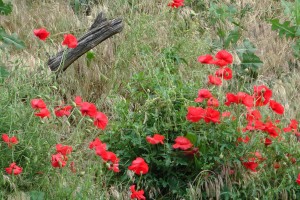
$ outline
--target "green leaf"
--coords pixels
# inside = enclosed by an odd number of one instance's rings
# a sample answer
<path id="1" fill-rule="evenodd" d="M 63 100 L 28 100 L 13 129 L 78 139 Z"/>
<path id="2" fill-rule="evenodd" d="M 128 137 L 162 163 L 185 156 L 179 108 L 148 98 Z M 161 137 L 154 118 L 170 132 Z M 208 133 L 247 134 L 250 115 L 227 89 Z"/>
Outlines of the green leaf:
<path id="1" fill-rule="evenodd" d="M 244 53 L 240 59 L 241 59 L 241 65 L 242 69 L 252 69 L 257 70 L 263 63 L 258 56 L 257 56 L 253 53 Z"/>
<path id="2" fill-rule="evenodd" d="M 290 37 L 293 38 L 296 36 L 296 32 L 297 28 L 296 26 L 290 26 L 290 21 L 286 21 L 281 24 L 282 23 L 280 23 L 278 18 L 271 20 L 272 26 L 272 30 L 276 30 L 279 31 L 279 36 L 282 37 L 285 35 L 287 39 L 288 38 Z"/>
<path id="3" fill-rule="evenodd" d="M 16 46 L 15 47 L 20 49 L 25 48 L 25 45 L 23 41 L 19 39 L 18 38 L 16 34 L 16 33 L 11 34 L 13 35 L 8 35 L 2 27 L 0 27 L 0 39 L 3 43 L 8 44 Z"/>
<path id="4" fill-rule="evenodd" d="M 187 138 L 194 144 L 196 144 L 197 140 L 197 135 L 193 133 L 187 133 L 186 138 Z"/>
<path id="5" fill-rule="evenodd" d="M 6 3 L 6 4 L 1 0 L 0 1 L 0 14 L 3 15 L 7 15 L 11 13 L 12 11 L 12 4 L 10 3 Z"/>
<path id="6" fill-rule="evenodd" d="M 241 35 L 240 34 L 239 29 L 237 29 L 232 31 L 231 31 L 225 40 L 224 45 L 225 49 L 229 47 L 230 43 L 232 44 L 236 44 L 239 39 Z"/>
<path id="7" fill-rule="evenodd" d="M 95 57 L 95 53 L 91 51 L 89 51 L 88 53 L 87 51 L 86 58 L 90 63 Z"/>
<path id="8" fill-rule="evenodd" d="M 236 48 L 236 51 L 240 58 L 243 55 L 241 54 L 248 53 L 255 53 L 256 49 L 256 48 L 253 43 L 252 43 L 248 40 L 247 39 L 243 41 L 243 45 L 239 47 Z"/>

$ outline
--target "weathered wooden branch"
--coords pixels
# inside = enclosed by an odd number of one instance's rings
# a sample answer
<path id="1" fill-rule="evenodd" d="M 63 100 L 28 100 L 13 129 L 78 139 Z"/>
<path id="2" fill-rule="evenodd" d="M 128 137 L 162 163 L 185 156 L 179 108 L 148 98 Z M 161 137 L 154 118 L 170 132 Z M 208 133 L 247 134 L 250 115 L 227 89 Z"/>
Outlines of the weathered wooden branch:
<path id="1" fill-rule="evenodd" d="M 73 49 L 67 49 L 64 54 L 64 50 L 59 52 L 53 57 L 48 60 L 48 65 L 52 71 L 64 71 L 75 61 L 81 56 L 108 38 L 122 31 L 123 27 L 122 19 L 107 20 L 102 12 L 100 12 L 92 25 L 89 30 L 85 35 L 78 39 L 78 46 Z"/>

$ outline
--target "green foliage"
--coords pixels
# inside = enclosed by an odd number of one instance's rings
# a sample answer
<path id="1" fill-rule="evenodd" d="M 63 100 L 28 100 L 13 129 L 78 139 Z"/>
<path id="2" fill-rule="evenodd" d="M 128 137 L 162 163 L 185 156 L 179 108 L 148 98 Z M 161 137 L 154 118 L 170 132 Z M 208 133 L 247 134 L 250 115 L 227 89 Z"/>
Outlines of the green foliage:
<path id="1" fill-rule="evenodd" d="M 10 3 L 4 3 L 3 0 L 0 0 L 0 15 L 7 15 L 11 13 L 12 11 L 12 4 Z"/>
<path id="2" fill-rule="evenodd" d="M 288 37 L 294 38 L 296 36 L 297 28 L 296 26 L 291 26 L 290 23 L 292 22 L 288 21 L 284 21 L 282 24 L 278 21 L 280 20 L 276 18 L 276 19 L 271 20 L 272 26 L 272 30 L 277 30 L 279 32 L 279 36 L 282 37 L 282 36 L 286 36 L 286 38 L 290 38 Z"/>
<path id="3" fill-rule="evenodd" d="M 245 77 L 249 80 L 255 80 L 259 69 L 262 65 L 261 59 L 257 56 L 255 54 L 256 49 L 250 41 L 242 37 L 242 34 L 245 29 L 243 25 L 244 20 L 247 20 L 247 14 L 252 11 L 251 7 L 248 3 L 242 7 L 238 7 L 235 3 L 228 4 L 217 1 L 211 1 L 208 6 L 203 2 L 201 3 L 201 7 L 205 6 L 208 11 L 207 17 L 206 21 L 215 28 L 218 39 L 213 40 L 213 50 L 226 49 L 232 49 L 237 50 L 237 53 L 241 61 L 241 65 L 237 66 L 239 69 L 238 74 L 240 75 L 237 77 Z M 195 2 L 191 1 L 191 4 L 195 4 Z M 243 44 L 238 45 L 241 41 Z M 204 8 L 201 12 L 205 12 Z"/>
<path id="4" fill-rule="evenodd" d="M 86 61 L 88 68 L 91 64 L 92 60 L 94 60 L 95 56 L 95 53 L 91 51 L 90 51 L 86 53 Z"/>
<path id="5" fill-rule="evenodd" d="M 282 5 L 284 9 L 285 14 L 289 16 L 290 20 L 283 21 L 281 24 L 279 18 L 275 18 L 271 20 L 270 21 L 272 25 L 272 30 L 278 31 L 280 37 L 286 36 L 284 37 L 289 38 L 290 38 L 294 40 L 295 41 L 292 47 L 294 51 L 294 55 L 299 58 L 300 54 L 300 37 L 299 39 L 300 33 L 300 1 L 298 0 L 294 2 L 288 2 L 284 0 L 281 0 Z"/>
<path id="6" fill-rule="evenodd" d="M 0 26 L 0 41 L 7 45 L 13 45 L 17 48 L 21 49 L 25 47 L 24 42 L 19 39 L 18 39 L 16 34 L 12 34 L 12 35 L 7 34 L 2 26 Z M 0 15 L 7 15 L 11 13 L 12 11 L 12 4 L 10 3 L 5 4 L 2 0 L 0 0 Z M 2 45 L 0 48 L 4 48 L 6 46 Z"/>
<path id="7" fill-rule="evenodd" d="M 251 81 L 251 79 L 256 79 L 258 75 L 258 70 L 260 66 L 262 66 L 263 63 L 259 57 L 255 55 L 256 47 L 248 40 L 244 40 L 242 45 L 237 47 L 236 50 L 238 56 L 241 61 L 241 63 L 239 67 L 239 71 L 237 71 L 241 77 L 242 76 L 248 75 L 245 77 L 249 77 Z"/>
<path id="8" fill-rule="evenodd" d="M 0 46 L 0 48 L 3 48 L 8 45 L 12 45 L 19 49 L 21 49 L 25 48 L 25 45 L 23 41 L 19 39 L 15 33 L 14 33 L 11 35 L 7 34 L 3 28 L 4 27 L 0 27 L 0 41 L 2 41 L 4 45 Z"/>

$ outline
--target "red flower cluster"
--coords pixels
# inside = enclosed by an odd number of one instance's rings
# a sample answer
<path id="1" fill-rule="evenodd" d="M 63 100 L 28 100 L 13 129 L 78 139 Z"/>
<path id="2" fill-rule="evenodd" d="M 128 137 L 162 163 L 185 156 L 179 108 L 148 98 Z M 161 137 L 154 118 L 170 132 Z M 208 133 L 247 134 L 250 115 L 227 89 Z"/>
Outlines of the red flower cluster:
<path id="1" fill-rule="evenodd" d="M 36 110 L 39 110 L 39 112 L 37 112 L 36 111 L 35 116 L 41 117 L 39 118 L 43 118 L 48 117 L 49 118 L 51 114 L 50 115 L 50 111 L 47 108 L 45 102 L 41 99 L 32 99 L 31 102 L 31 107 Z"/>
<path id="2" fill-rule="evenodd" d="M 65 34 L 64 37 L 64 41 L 63 39 L 62 45 L 65 45 L 69 47 L 67 48 L 76 48 L 78 44 L 77 38 L 74 35 L 70 34 Z M 50 34 L 45 28 L 40 28 L 42 29 L 34 29 L 33 34 L 41 40 L 43 40 L 43 41 L 47 39 Z"/>
<path id="3" fill-rule="evenodd" d="M 69 116 L 71 114 L 72 106 L 68 105 L 66 106 L 60 106 L 56 107 L 54 111 L 57 118 L 58 117 Z"/>
<path id="4" fill-rule="evenodd" d="M 17 175 L 21 173 L 22 173 L 22 167 L 17 166 L 15 162 L 11 163 L 9 167 L 5 169 L 8 174 L 12 174 Z M 14 145 L 18 144 L 18 140 L 17 137 L 14 136 L 10 138 L 7 134 L 2 134 L 2 139 L 6 144 L 7 142 L 8 147 L 10 148 Z"/>
<path id="5" fill-rule="evenodd" d="M 21 173 L 22 173 L 23 170 L 22 167 L 17 166 L 15 162 L 13 162 L 13 164 L 12 162 L 8 168 L 5 168 L 5 169 L 8 174 L 12 174 L 17 175 Z"/>
<path id="6" fill-rule="evenodd" d="M 63 39 L 62 45 L 65 45 L 69 47 L 67 48 L 76 48 L 78 44 L 77 39 L 74 35 L 70 34 L 65 34 L 64 37 L 64 41 Z"/>
<path id="7" fill-rule="evenodd" d="M 300 185 L 300 173 L 299 173 L 297 178 L 296 181 L 297 184 Z"/>
<path id="8" fill-rule="evenodd" d="M 144 160 L 143 158 L 139 157 L 136 158 L 136 159 L 132 161 L 132 163 L 128 168 L 128 169 L 133 171 L 135 174 L 139 175 L 143 174 L 147 174 L 149 169 L 148 165 Z"/>
<path id="9" fill-rule="evenodd" d="M 257 172 L 256 168 L 258 167 L 258 163 L 254 161 L 246 161 L 248 162 L 244 162 L 242 163 L 244 167 L 252 171 L 253 172 Z"/>
<path id="10" fill-rule="evenodd" d="M 147 136 L 146 139 L 148 143 L 152 144 L 156 144 L 161 143 L 159 144 L 164 144 L 164 143 L 163 141 L 165 137 L 162 135 L 158 134 L 154 134 L 154 135 L 153 137 Z"/>
<path id="11" fill-rule="evenodd" d="M 168 6 L 172 7 L 173 8 L 177 8 L 183 6 L 184 6 L 184 0 L 173 0 L 173 2 L 168 4 Z"/>
<path id="12" fill-rule="evenodd" d="M 249 157 L 247 161 L 243 161 L 243 159 L 241 159 L 242 161 L 243 166 L 248 169 L 252 171 L 253 172 L 257 172 L 256 168 L 258 167 L 260 161 L 261 162 L 265 160 L 267 159 L 263 157 L 260 152 L 256 151 L 257 152 L 251 153 L 256 157 Z"/>
<path id="13" fill-rule="evenodd" d="M 175 140 L 175 144 L 173 146 L 174 149 L 179 149 L 177 148 L 184 150 L 190 149 L 193 145 L 190 141 L 190 140 L 185 137 L 181 136 L 178 136 Z"/>
<path id="14" fill-rule="evenodd" d="M 142 190 L 136 191 L 135 189 L 135 185 L 131 185 L 133 186 L 130 186 L 130 190 L 132 194 L 131 195 L 131 199 L 143 200 L 147 200 L 146 199 L 144 195 L 144 190 Z"/>
<path id="15" fill-rule="evenodd" d="M 200 107 L 188 107 L 188 112 L 186 116 L 186 119 L 189 121 L 193 122 L 197 122 L 201 120 L 202 119 L 207 123 L 211 122 L 215 123 L 219 123 L 220 121 L 220 112 L 210 107 L 208 107 L 205 109 L 204 109 Z"/>
<path id="16" fill-rule="evenodd" d="M 245 105 L 245 106 L 250 108 L 254 106 L 253 105 L 254 100 L 252 96 L 246 93 L 242 92 L 238 92 L 236 95 L 232 93 L 227 93 L 226 96 L 226 102 L 224 103 L 227 107 L 228 106 L 232 104 L 241 104 Z"/>
<path id="17" fill-rule="evenodd" d="M 56 154 L 53 154 L 51 157 L 51 163 L 53 167 L 58 168 L 62 168 L 66 166 L 68 158 L 67 159 L 67 155 L 71 154 L 72 150 L 73 150 L 71 146 L 69 146 L 65 145 L 65 146 L 61 144 L 57 144 L 56 147 Z"/>
<path id="18" fill-rule="evenodd" d="M 295 119 L 291 119 L 290 122 L 290 124 L 282 130 L 285 132 L 290 132 L 297 133 L 298 125 L 298 121 Z"/>
<path id="19" fill-rule="evenodd" d="M 98 128 L 104 130 L 106 127 L 108 123 L 108 119 L 106 115 L 104 113 L 97 111 L 97 106 L 96 108 L 95 104 L 87 102 L 82 102 L 82 98 L 80 96 L 76 96 L 78 97 L 75 97 L 75 101 L 76 105 L 80 108 L 81 114 L 84 116 L 88 116 L 94 119 L 94 125 Z"/>
<path id="20" fill-rule="evenodd" d="M 10 149 L 13 145 L 18 144 L 18 140 L 17 137 L 14 136 L 10 138 L 7 134 L 2 134 L 2 139 L 6 144 L 7 142 L 7 144 Z"/>
<path id="21" fill-rule="evenodd" d="M 232 78 L 232 72 L 231 68 L 225 66 L 232 64 L 233 60 L 233 58 L 231 54 L 225 50 L 220 50 L 215 56 L 215 60 L 212 55 L 209 54 L 201 56 L 198 57 L 198 62 L 202 63 L 203 64 L 212 64 L 217 66 L 221 68 L 215 72 L 215 75 L 209 75 L 208 78 L 208 84 L 216 85 L 218 86 L 222 85 L 222 79 L 227 80 L 233 79 Z"/>
<path id="22" fill-rule="evenodd" d="M 45 40 L 47 39 L 50 34 L 46 29 L 42 28 L 40 29 L 34 29 L 34 31 L 33 31 L 35 36 L 39 38 L 39 39 L 44 41 Z"/>
<path id="23" fill-rule="evenodd" d="M 92 149 L 94 149 L 96 154 L 102 158 L 104 162 L 110 162 L 109 165 L 109 170 L 113 170 L 115 172 L 120 172 L 119 167 L 119 159 L 116 155 L 115 153 L 106 150 L 106 144 L 102 142 L 99 138 L 97 138 L 89 144 L 89 148 Z"/>

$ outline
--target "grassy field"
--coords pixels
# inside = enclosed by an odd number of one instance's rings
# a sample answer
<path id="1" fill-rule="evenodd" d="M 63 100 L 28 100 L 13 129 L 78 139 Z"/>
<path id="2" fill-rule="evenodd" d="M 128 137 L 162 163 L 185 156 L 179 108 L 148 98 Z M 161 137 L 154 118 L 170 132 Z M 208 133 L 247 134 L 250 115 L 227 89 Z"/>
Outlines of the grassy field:
<path id="1" fill-rule="evenodd" d="M 300 187 L 296 182 L 299 171 L 300 147 L 296 136 L 297 126 L 294 133 L 286 133 L 282 130 L 290 123 L 290 119 L 299 119 L 299 60 L 297 54 L 298 35 L 286 36 L 288 32 L 275 30 L 271 20 L 278 18 L 281 22 L 290 21 L 290 26 L 300 28 L 299 2 L 262 0 L 258 1 L 230 1 L 186 0 L 183 7 L 171 8 L 168 1 L 156 0 L 88 0 L 84 1 L 70 0 L 11 0 L 12 12 L 7 15 L 0 15 L 0 25 L 8 35 L 15 33 L 24 43 L 26 48 L 18 49 L 13 45 L 5 46 L 0 34 L 0 129 L 0 133 L 18 137 L 18 144 L 9 147 L 4 140 L 0 142 L 1 161 L 0 198 L 5 199 L 130 199 L 132 193 L 128 187 L 135 184 L 137 190 L 143 190 L 146 199 L 300 199 Z M 64 34 L 71 33 L 78 38 L 86 32 L 100 11 L 104 12 L 109 19 L 122 17 L 124 25 L 123 31 L 108 39 L 92 50 L 94 57 L 90 62 L 84 54 L 57 78 L 47 65 L 48 59 L 64 48 L 61 44 Z M 220 102 L 219 112 L 230 111 L 236 120 L 221 119 L 221 123 L 192 123 L 187 119 L 188 107 L 204 105 L 193 102 L 201 88 L 208 88 Z M 273 91 L 272 98 L 284 106 L 284 115 L 279 115 L 268 108 L 256 107 L 246 110 L 242 105 L 224 106 L 228 91 L 235 94 L 240 91 L 252 94 L 254 85 L 265 85 Z M 207 84 L 207 76 L 215 72 L 215 68 L 196 61 L 199 56 L 209 54 L 214 55 L 223 49 L 233 55 L 233 63 L 229 65 L 233 72 L 233 80 L 224 81 L 221 87 Z M 274 137 L 272 145 L 268 146 L 261 142 L 265 137 L 265 131 L 259 130 L 245 132 L 239 131 L 248 124 L 245 118 L 251 109 L 260 111 L 266 127 L 271 120 L 280 131 L 279 137 Z M 108 124 L 103 131 L 93 125 L 95 118 L 82 116 L 81 107 L 75 103 L 75 96 L 81 96 L 82 100 L 96 105 L 97 109 L 108 117 Z M 117 154 L 120 173 L 115 173 L 107 168 L 112 164 L 98 157 L 89 145 L 96 137 L 106 144 L 106 149 Z M 57 144 L 72 146 L 72 152 L 68 157 L 67 166 L 56 168 L 50 165 Z M 51 113 L 51 117 L 42 119 L 36 116 L 31 104 L 31 99 L 43 99 Z M 136 175 L 128 168 L 136 157 L 143 157 L 149 166 L 149 172 L 144 175 Z M 178 136 L 186 136 L 193 144 L 195 152 L 175 150 L 172 145 Z M 265 160 L 257 158 L 258 170 L 254 172 L 245 167 L 243 159 L 250 158 L 254 152 L 260 152 Z M 70 104 L 73 108 L 70 115 L 60 118 L 54 116 L 55 107 Z M 145 138 L 156 133 L 164 134 L 165 144 L 150 145 Z M 44 27 L 50 32 L 49 39 L 42 41 L 33 35 L 33 30 Z M 5 170 L 14 161 L 24 170 L 18 175 L 10 175 Z M 237 139 L 246 135 L 251 138 L 251 142 L 238 144 Z"/>

